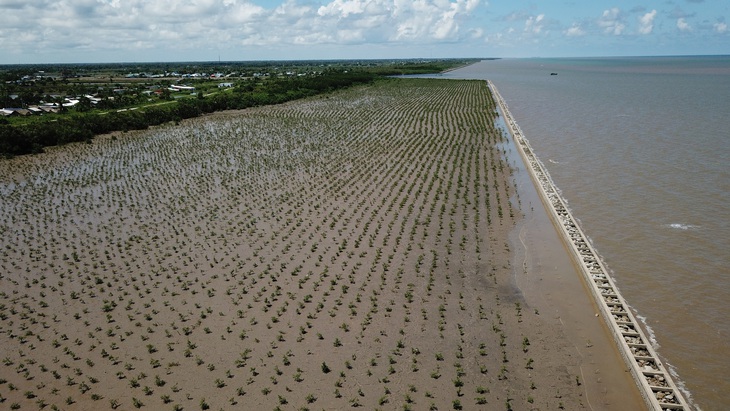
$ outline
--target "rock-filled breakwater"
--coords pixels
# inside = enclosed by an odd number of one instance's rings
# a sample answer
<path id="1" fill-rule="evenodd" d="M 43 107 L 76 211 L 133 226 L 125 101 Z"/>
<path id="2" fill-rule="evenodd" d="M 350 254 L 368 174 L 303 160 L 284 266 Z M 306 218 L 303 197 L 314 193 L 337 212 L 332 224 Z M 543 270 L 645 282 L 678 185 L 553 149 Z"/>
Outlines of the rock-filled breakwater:
<path id="1" fill-rule="evenodd" d="M 638 322 L 619 293 L 603 262 L 571 214 L 546 169 L 534 153 L 528 141 L 509 111 L 508 106 L 492 82 L 487 82 L 503 115 L 505 123 L 526 165 L 550 216 L 564 240 L 600 310 L 600 314 L 604 319 L 649 409 L 656 410 L 689 410 L 686 401 L 662 363 Z"/>

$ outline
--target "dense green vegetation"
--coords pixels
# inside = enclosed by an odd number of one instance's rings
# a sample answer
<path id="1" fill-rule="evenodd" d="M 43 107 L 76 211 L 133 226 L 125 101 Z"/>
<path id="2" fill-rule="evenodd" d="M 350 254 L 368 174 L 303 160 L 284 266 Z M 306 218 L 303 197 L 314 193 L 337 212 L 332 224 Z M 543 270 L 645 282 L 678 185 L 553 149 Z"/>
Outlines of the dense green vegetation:
<path id="1" fill-rule="evenodd" d="M 6 156 L 41 152 L 44 147 L 72 142 L 89 141 L 96 135 L 117 131 L 137 130 L 172 121 L 177 121 L 221 110 L 240 109 L 256 106 L 282 103 L 288 101 L 331 91 L 337 89 L 370 82 L 376 77 L 371 73 L 328 73 L 322 76 L 306 78 L 279 79 L 265 82 L 257 86 L 235 88 L 230 92 L 222 92 L 204 97 L 200 92 L 198 96 L 178 100 L 172 104 L 159 104 L 121 111 L 74 111 L 63 115 L 47 116 L 16 124 L 0 124 L 0 153 Z"/>
<path id="2" fill-rule="evenodd" d="M 17 100 L 25 106 L 43 101 L 61 103 L 64 96 L 100 95 L 105 98 L 93 105 L 83 96 L 75 107 L 67 108 L 59 104 L 61 113 L 26 117 L 0 118 L 0 156 L 11 156 L 42 152 L 44 147 L 74 142 L 89 141 L 96 135 L 118 131 L 136 130 L 217 111 L 244 108 L 281 103 L 373 81 L 380 76 L 390 75 L 434 73 L 468 63 L 466 60 L 437 60 L 433 61 L 371 61 L 325 62 L 252 63 L 233 65 L 224 63 L 107 65 L 43 66 L 0 67 L 4 84 L 0 92 L 1 101 L 7 108 Z M 219 90 L 218 84 L 226 78 L 186 78 L 186 83 L 195 85 L 195 93 L 171 93 L 168 87 L 177 80 L 169 76 L 172 71 L 177 76 L 199 72 L 235 74 L 234 87 Z M 159 95 L 144 94 L 150 88 L 162 91 Z M 56 73 L 51 75 L 34 78 L 37 73 Z"/>

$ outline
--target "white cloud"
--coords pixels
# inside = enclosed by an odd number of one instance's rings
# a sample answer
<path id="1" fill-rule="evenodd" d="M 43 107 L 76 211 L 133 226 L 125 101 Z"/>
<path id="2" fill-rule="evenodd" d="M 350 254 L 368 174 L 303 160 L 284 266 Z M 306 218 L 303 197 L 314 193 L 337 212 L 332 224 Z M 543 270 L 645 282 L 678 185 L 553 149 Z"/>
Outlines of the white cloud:
<path id="1" fill-rule="evenodd" d="M 603 28 L 604 32 L 608 34 L 617 35 L 621 35 L 625 29 L 626 25 L 624 21 L 624 13 L 618 8 L 612 8 L 604 11 L 601 17 L 598 21 L 599 27 Z"/>
<path id="2" fill-rule="evenodd" d="M 682 32 L 688 32 L 692 30 L 692 27 L 686 22 L 685 18 L 679 18 L 676 23 L 676 27 Z"/>
<path id="3" fill-rule="evenodd" d="M 484 42 L 488 44 L 501 44 L 503 37 L 504 37 L 502 33 L 495 33 L 485 36 Z"/>
<path id="4" fill-rule="evenodd" d="M 473 52 L 475 44 L 485 42 L 490 46 L 479 50 L 489 54 L 496 47 L 519 54 L 536 44 L 577 53 L 575 38 L 592 35 L 616 36 L 616 42 L 628 42 L 667 28 L 664 19 L 669 19 L 669 29 L 698 37 L 708 33 L 727 36 L 728 26 L 718 10 L 712 17 L 702 9 L 680 2 L 654 10 L 649 5 L 627 9 L 592 5 L 557 14 L 549 6 L 529 7 L 515 3 L 487 4 L 487 0 L 137 0 L 0 0 L 0 62 L 51 61 L 74 58 L 78 61 L 116 60 L 161 58 L 204 59 L 217 54 L 216 49 L 226 58 L 253 58 L 267 56 L 282 58 L 313 56 L 353 56 L 366 50 L 421 53 L 446 44 L 437 54 L 455 55 L 462 50 Z M 593 52 L 601 53 L 613 41 L 603 43 Z"/>
<path id="5" fill-rule="evenodd" d="M 325 0 L 318 5 L 310 0 L 283 0 L 263 7 L 250 0 L 61 0 L 0 0 L 3 12 L 0 17 L 0 55 L 9 52 L 19 53 L 43 49 L 55 51 L 76 47 L 108 52 L 153 47 L 170 51 L 199 49 L 206 50 L 215 47 L 235 48 L 246 45 L 281 46 L 296 44 L 346 44 L 376 42 L 422 43 L 430 41 L 449 41 L 483 36 L 483 32 L 474 32 L 475 26 L 467 24 L 481 0 Z"/>
<path id="6" fill-rule="evenodd" d="M 584 36 L 586 33 L 584 29 L 579 25 L 575 24 L 563 32 L 566 36 L 571 37 L 577 37 Z"/>
<path id="7" fill-rule="evenodd" d="M 654 20 L 657 14 L 657 10 L 653 10 L 645 14 L 639 18 L 639 34 L 650 34 L 653 30 L 653 26 Z"/>
<path id="8" fill-rule="evenodd" d="M 545 14 L 540 14 L 534 17 L 530 16 L 525 22 L 525 26 L 524 31 L 528 33 L 535 34 L 539 34 L 542 30 L 544 26 L 544 22 Z"/>
<path id="9" fill-rule="evenodd" d="M 336 0 L 326 5 L 319 7 L 318 12 L 319 16 L 338 16 L 346 18 L 351 14 L 362 14 L 365 10 L 366 5 L 371 2 L 359 0 Z"/>
<path id="10" fill-rule="evenodd" d="M 242 24 L 255 22 L 266 13 L 265 9 L 252 4 L 237 7 L 235 3 L 228 3 L 227 8 L 228 9 L 223 18 L 224 21 L 235 24 Z"/>

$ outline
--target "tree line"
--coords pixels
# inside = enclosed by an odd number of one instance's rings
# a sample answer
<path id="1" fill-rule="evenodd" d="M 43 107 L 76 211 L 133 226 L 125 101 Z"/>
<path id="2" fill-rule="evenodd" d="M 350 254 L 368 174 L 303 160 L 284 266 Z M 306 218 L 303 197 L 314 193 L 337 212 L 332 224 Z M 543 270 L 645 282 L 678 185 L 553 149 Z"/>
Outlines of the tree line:
<path id="1" fill-rule="evenodd" d="M 20 124 L 0 124 L 0 155 L 7 157 L 42 152 L 44 147 L 52 146 L 74 142 L 89 142 L 97 135 L 120 131 L 141 130 L 153 126 L 169 122 L 174 122 L 222 110 L 241 109 L 258 106 L 276 104 L 319 94 L 325 93 L 359 84 L 366 84 L 374 81 L 377 75 L 369 72 L 329 71 L 317 76 L 272 79 L 256 85 L 245 85 L 234 88 L 231 92 L 222 92 L 204 97 L 200 92 L 196 98 L 182 98 L 171 104 L 152 105 L 133 110 L 102 112 L 97 111 L 81 112 L 70 112 L 62 115 L 45 117 L 36 121 Z"/>

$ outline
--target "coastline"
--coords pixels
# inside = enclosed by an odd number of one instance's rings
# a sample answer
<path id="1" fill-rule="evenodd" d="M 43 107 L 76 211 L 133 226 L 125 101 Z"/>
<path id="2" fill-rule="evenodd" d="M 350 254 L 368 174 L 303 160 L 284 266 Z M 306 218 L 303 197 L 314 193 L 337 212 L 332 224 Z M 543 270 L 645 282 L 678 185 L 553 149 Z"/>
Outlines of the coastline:
<path id="1" fill-rule="evenodd" d="M 638 322 L 619 293 L 599 256 L 571 214 L 543 165 L 535 155 L 494 84 L 488 81 L 489 87 L 503 115 L 507 128 L 522 159 L 543 205 L 582 279 L 582 283 L 592 297 L 594 307 L 598 312 L 595 317 L 603 317 L 605 327 L 610 334 L 620 355 L 628 368 L 647 408 L 655 410 L 685 410 L 690 409 L 687 402 L 672 379 L 671 375 L 660 360 Z"/>
<path id="2" fill-rule="evenodd" d="M 532 300 L 529 290 L 515 285 L 514 244 L 509 236 L 524 219 L 510 199 L 516 194 L 511 168 L 499 149 L 509 139 L 494 125 L 496 108 L 484 81 L 411 80 L 382 83 L 301 102 L 192 119 L 170 126 L 66 146 L 35 156 L 12 159 L 0 165 L 0 185 L 4 184 L 2 227 L 15 233 L 2 238 L 5 251 L 0 336 L 7 382 L 0 385 L 0 396 L 24 408 L 65 403 L 73 409 L 194 408 L 226 409 L 239 404 L 270 409 L 287 404 L 329 409 L 362 408 L 465 409 L 633 409 L 614 384 L 625 375 L 598 342 L 583 343 L 602 332 L 579 281 L 567 278 L 566 285 L 578 286 L 575 299 L 560 288 L 553 295 L 576 306 L 560 313 Z M 36 200 L 36 209 L 27 207 L 29 197 Z"/>

